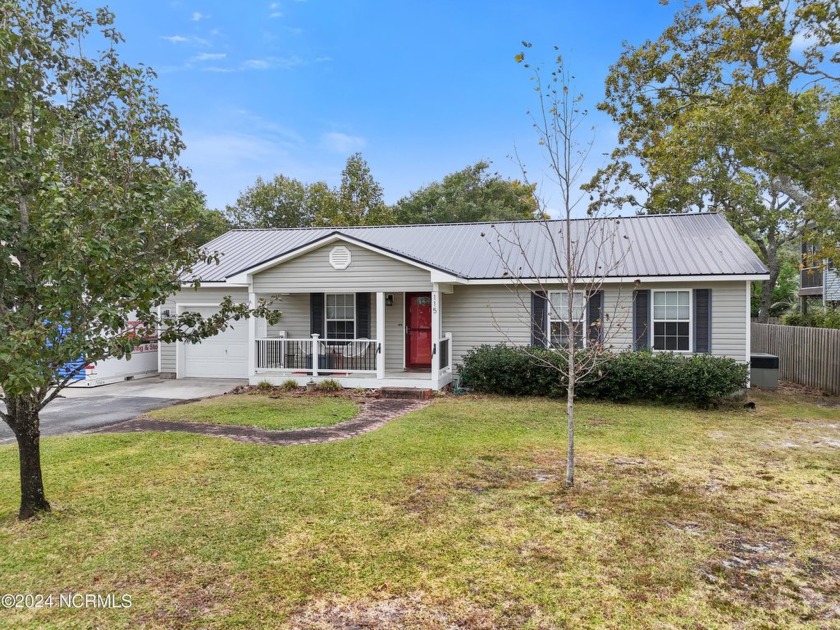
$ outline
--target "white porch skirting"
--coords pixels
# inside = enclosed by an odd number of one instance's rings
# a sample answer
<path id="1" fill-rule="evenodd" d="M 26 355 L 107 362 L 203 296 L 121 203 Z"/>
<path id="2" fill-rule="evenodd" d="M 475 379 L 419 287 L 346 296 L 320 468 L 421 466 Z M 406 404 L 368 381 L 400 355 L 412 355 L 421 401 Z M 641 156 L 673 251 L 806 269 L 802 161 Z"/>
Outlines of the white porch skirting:
<path id="1" fill-rule="evenodd" d="M 303 386 L 310 382 L 317 383 L 332 379 L 345 388 L 353 388 L 376 389 L 384 387 L 398 387 L 420 389 L 441 389 L 452 381 L 452 373 L 441 374 L 436 387 L 430 373 L 400 373 L 388 375 L 381 379 L 373 375 L 359 375 L 328 374 L 316 376 L 304 374 L 293 374 L 265 371 L 249 377 L 249 385 L 256 385 L 262 382 L 266 382 L 276 386 L 291 380 L 295 381 L 299 386 Z"/>

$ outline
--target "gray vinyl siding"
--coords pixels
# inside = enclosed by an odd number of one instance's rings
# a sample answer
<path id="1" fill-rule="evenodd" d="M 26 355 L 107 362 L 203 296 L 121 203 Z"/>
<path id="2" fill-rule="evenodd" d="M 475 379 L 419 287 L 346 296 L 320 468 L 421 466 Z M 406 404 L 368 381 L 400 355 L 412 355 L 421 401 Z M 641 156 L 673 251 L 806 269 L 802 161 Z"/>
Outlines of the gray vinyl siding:
<path id="1" fill-rule="evenodd" d="M 281 311 L 282 315 L 279 322 L 275 325 L 267 327 L 269 337 L 277 336 L 278 331 L 285 331 L 289 338 L 308 338 L 310 334 L 310 301 L 309 294 L 291 294 L 280 296 L 274 303 L 272 308 Z"/>
<path id="2" fill-rule="evenodd" d="M 266 327 L 268 336 L 275 337 L 279 331 L 285 331 L 289 338 L 301 339 L 310 337 L 310 294 L 292 294 L 281 296 L 274 302 L 273 308 L 282 312 L 281 320 L 275 325 Z M 371 294 L 370 338 L 374 338 L 376 334 L 376 294 Z"/>
<path id="3" fill-rule="evenodd" d="M 747 328 L 747 297 L 746 282 L 732 282 L 703 285 L 697 288 L 712 288 L 712 327 L 711 332 L 712 354 L 716 356 L 726 356 L 741 361 L 748 361 L 747 352 L 747 339 L 749 335 Z"/>
<path id="4" fill-rule="evenodd" d="M 455 286 L 452 294 L 442 294 L 442 333 L 452 333 L 453 339 L 452 343 L 453 361 L 456 365 L 463 362 L 463 357 L 471 348 L 484 344 L 530 345 L 530 293 L 522 288 L 519 292 L 500 285 L 476 285 L 474 286 Z"/>
<path id="5" fill-rule="evenodd" d="M 170 297 L 162 307 L 163 310 L 168 309 L 175 313 L 177 304 L 192 304 L 197 303 L 220 304 L 223 298 L 229 295 L 237 302 L 248 302 L 248 289 L 235 287 L 220 288 L 203 286 L 198 289 L 185 289 Z M 176 374 L 176 343 L 169 344 L 160 344 L 160 352 L 161 374 Z"/>
<path id="6" fill-rule="evenodd" d="M 458 364 L 472 347 L 487 344 L 529 345 L 531 339 L 530 308 L 530 293 L 525 289 L 518 290 L 501 285 L 456 286 L 451 294 L 442 294 L 442 332 L 453 334 L 453 361 Z M 646 289 L 679 289 L 712 288 L 712 354 L 746 361 L 746 284 L 740 281 L 698 284 L 683 283 L 648 285 Z M 604 287 L 604 308 L 607 342 L 615 352 L 632 348 L 632 285 L 610 285 Z M 404 369 L 404 292 L 386 291 L 394 296 L 394 304 L 385 308 L 385 366 L 388 373 Z M 292 338 L 306 338 L 310 336 L 309 293 L 282 295 L 275 306 L 284 313 L 278 325 L 268 328 L 268 335 L 273 336 L 282 329 Z M 163 306 L 174 311 L 176 303 L 219 303 L 226 294 L 237 300 L 247 301 L 247 290 L 240 288 L 201 288 L 197 290 L 184 290 Z M 175 373 L 175 344 L 161 344 L 161 372 Z M 371 338 L 376 336 L 376 295 L 371 296 Z M 347 286 L 336 292 L 348 292 Z"/>
<path id="7" fill-rule="evenodd" d="M 840 301 L 840 273 L 834 268 L 826 267 L 824 274 L 824 283 L 825 301 Z"/>
<path id="8" fill-rule="evenodd" d="M 604 304 L 603 317 L 604 323 L 603 336 L 606 347 L 614 351 L 630 350 L 633 346 L 633 315 L 632 311 L 633 299 L 633 285 L 621 285 L 604 286 Z"/>
<path id="9" fill-rule="evenodd" d="M 746 361 L 746 341 L 748 332 L 746 328 L 746 282 L 721 282 L 699 284 L 685 283 L 663 284 L 647 284 L 640 288 L 651 290 L 689 290 L 705 288 L 711 289 L 712 316 L 711 325 L 711 355 L 730 357 L 740 361 Z M 618 351 L 632 348 L 632 304 L 633 286 L 613 286 L 605 286 L 605 314 L 609 316 L 606 333 L 607 343 L 612 345 Z"/>
<path id="10" fill-rule="evenodd" d="M 323 292 L 428 291 L 432 290 L 430 272 L 358 246 L 340 243 L 351 252 L 352 262 L 345 270 L 334 269 L 329 262 L 330 251 L 338 244 L 332 243 L 254 275 L 254 290 L 259 293 L 304 292 L 318 291 Z"/>
<path id="11" fill-rule="evenodd" d="M 393 293 L 394 299 L 393 306 L 385 306 L 385 366 L 386 372 L 392 372 L 404 370 L 405 365 L 404 361 L 405 345 L 404 320 L 404 293 Z"/>
<path id="12" fill-rule="evenodd" d="M 175 344 L 169 343 L 161 343 L 159 346 L 160 368 L 161 374 L 170 374 L 174 376 L 176 372 L 176 355 Z M 175 296 L 172 296 L 162 305 L 161 310 L 168 310 L 174 314 L 176 310 Z"/>
<path id="13" fill-rule="evenodd" d="M 460 364 L 470 348 L 484 344 L 529 345 L 531 340 L 530 293 L 524 289 L 517 291 L 503 286 L 480 285 L 476 286 L 455 286 L 453 294 L 443 294 L 442 328 L 444 333 L 451 332 L 453 336 L 453 361 Z M 648 289 L 665 290 L 712 288 L 712 326 L 711 339 L 712 355 L 729 357 L 746 362 L 747 331 L 746 326 L 746 282 L 721 282 L 701 284 L 681 283 L 644 286 Z M 632 285 L 609 285 L 603 287 L 606 343 L 616 352 L 632 348 Z"/>

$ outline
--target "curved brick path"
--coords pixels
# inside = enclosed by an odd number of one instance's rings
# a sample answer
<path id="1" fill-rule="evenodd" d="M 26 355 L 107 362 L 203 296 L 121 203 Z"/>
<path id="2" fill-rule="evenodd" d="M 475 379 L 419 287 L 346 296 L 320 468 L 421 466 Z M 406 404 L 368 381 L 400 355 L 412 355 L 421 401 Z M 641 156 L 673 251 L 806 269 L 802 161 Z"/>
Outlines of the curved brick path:
<path id="1" fill-rule="evenodd" d="M 425 407 L 429 401 L 391 399 L 377 399 L 363 402 L 363 409 L 358 415 L 350 420 L 330 426 L 288 430 L 270 430 L 253 427 L 170 421 L 161 421 L 140 417 L 94 430 L 92 433 L 123 433 L 149 431 L 176 431 L 228 438 L 240 442 L 282 446 L 322 443 L 346 439 L 377 429 L 393 419 L 410 412 Z"/>

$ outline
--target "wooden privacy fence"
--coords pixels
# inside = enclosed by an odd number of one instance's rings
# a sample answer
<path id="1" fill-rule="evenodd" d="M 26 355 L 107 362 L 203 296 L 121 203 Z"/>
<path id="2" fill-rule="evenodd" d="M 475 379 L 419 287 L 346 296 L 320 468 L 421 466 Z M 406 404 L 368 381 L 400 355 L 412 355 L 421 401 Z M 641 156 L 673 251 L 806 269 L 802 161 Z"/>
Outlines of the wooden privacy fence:
<path id="1" fill-rule="evenodd" d="M 831 394 L 840 394 L 840 330 L 753 323 L 751 327 L 751 352 L 756 353 L 768 353 L 779 356 L 780 379 L 820 389 Z"/>

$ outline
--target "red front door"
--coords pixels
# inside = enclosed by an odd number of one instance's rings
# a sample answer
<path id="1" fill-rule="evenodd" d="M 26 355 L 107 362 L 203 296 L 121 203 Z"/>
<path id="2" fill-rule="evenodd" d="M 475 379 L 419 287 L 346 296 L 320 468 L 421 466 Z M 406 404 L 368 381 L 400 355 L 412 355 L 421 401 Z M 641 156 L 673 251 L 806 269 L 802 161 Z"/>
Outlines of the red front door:
<path id="1" fill-rule="evenodd" d="M 430 293 L 406 293 L 406 368 L 431 368 L 432 332 L 431 328 L 432 314 Z"/>

